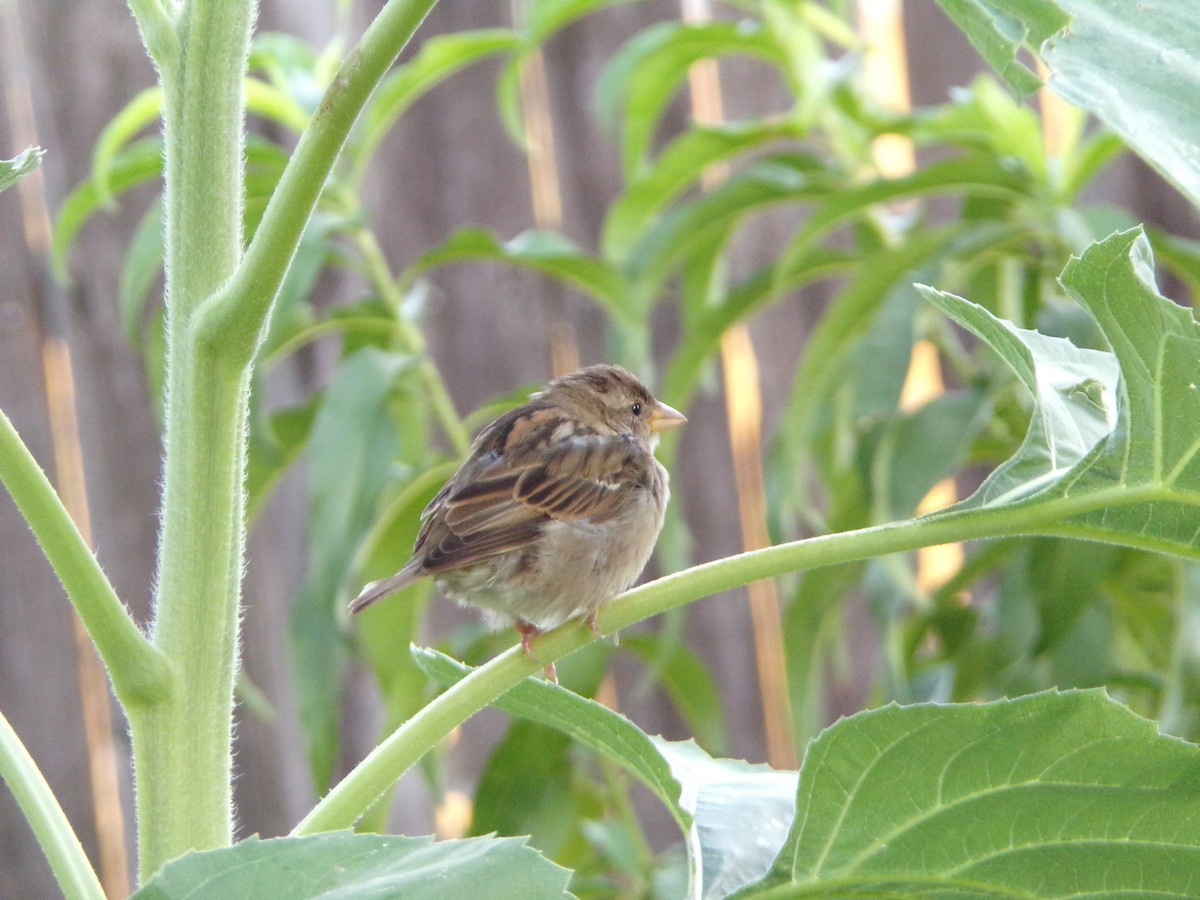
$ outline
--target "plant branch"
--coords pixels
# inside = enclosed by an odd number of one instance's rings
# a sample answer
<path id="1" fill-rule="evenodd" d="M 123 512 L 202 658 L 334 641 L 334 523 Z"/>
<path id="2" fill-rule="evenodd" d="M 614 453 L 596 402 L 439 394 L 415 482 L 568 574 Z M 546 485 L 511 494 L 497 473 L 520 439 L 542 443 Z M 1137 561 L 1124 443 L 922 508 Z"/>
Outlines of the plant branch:
<path id="1" fill-rule="evenodd" d="M 150 57 L 161 72 L 174 69 L 178 63 L 180 46 L 176 29 L 176 21 L 166 4 L 167 0 L 126 0 L 138 26 L 142 41 Z"/>
<path id="2" fill-rule="evenodd" d="M 471 437 L 458 413 L 445 382 L 428 352 L 424 337 L 420 330 L 404 320 L 401 310 L 403 296 L 373 231 L 362 227 L 356 230 L 355 237 L 372 283 L 395 314 L 398 332 L 404 351 L 418 357 L 421 375 L 429 395 L 429 402 L 456 455 L 465 458 L 470 449 Z"/>
<path id="3" fill-rule="evenodd" d="M 227 347 L 248 363 L 256 351 L 269 311 L 327 178 L 353 124 L 381 79 L 437 0 L 389 0 L 348 57 L 327 90 L 316 113 L 305 130 L 237 270 L 226 288 L 211 300 L 202 323 L 203 334 L 216 346 Z"/>
<path id="4" fill-rule="evenodd" d="M 995 508 L 952 510 L 905 521 L 806 539 L 748 552 L 699 565 L 630 590 L 606 607 L 598 617 L 598 629 L 604 634 L 613 633 L 642 620 L 702 598 L 764 578 L 945 543 L 1003 536 L 1054 533 L 1058 519 L 1114 505 L 1114 495 L 1131 496 L 1128 490 L 1116 489 L 1082 497 L 1017 503 Z M 534 644 L 535 662 L 516 645 L 468 675 L 430 703 L 389 736 L 318 803 L 293 831 L 296 836 L 351 826 L 386 788 L 457 726 L 530 675 L 597 638 L 583 622 L 571 622 L 536 639 Z"/>
<path id="5" fill-rule="evenodd" d="M 62 809 L 42 774 L 6 718 L 0 712 L 0 780 L 7 784 L 30 825 L 65 896 L 71 900 L 104 900 L 105 895 L 98 878 Z"/>
<path id="6" fill-rule="evenodd" d="M 0 411 L 0 480 L 6 486 L 71 600 L 106 666 L 117 697 L 127 710 L 162 697 L 170 688 L 172 675 L 165 657 L 147 640 L 122 603 L 53 487 L 5 414 Z"/>

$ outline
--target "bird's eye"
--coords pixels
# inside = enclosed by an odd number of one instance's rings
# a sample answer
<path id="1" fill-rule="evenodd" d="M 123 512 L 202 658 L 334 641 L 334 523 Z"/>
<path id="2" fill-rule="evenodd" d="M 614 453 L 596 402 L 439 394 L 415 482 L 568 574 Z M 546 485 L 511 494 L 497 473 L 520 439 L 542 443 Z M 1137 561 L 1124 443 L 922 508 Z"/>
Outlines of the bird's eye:
<path id="1" fill-rule="evenodd" d="M 634 416 L 640 416 L 643 408 L 641 402 L 634 402 L 631 407 L 631 411 Z"/>

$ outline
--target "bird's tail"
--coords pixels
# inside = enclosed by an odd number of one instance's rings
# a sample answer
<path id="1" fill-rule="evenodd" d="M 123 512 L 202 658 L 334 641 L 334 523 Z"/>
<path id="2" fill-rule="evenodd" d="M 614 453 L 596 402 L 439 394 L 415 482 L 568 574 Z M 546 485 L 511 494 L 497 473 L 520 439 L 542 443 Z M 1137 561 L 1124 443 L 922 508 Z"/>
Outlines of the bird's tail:
<path id="1" fill-rule="evenodd" d="M 358 612 L 379 600 L 412 584 L 425 574 L 418 569 L 413 569 L 409 566 L 405 566 L 400 572 L 389 578 L 367 584 L 356 598 L 349 604 L 349 612 L 353 614 Z"/>

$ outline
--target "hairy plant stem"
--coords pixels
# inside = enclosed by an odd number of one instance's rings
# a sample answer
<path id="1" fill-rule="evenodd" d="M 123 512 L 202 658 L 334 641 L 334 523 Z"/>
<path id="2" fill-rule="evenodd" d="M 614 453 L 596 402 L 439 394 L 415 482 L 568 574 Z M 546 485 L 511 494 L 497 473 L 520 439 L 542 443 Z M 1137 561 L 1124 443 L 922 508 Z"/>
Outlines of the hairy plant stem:
<path id="1" fill-rule="evenodd" d="M 166 450 L 153 640 L 174 670 L 174 689 L 156 702 L 129 709 L 137 789 L 140 875 L 143 881 L 164 863 L 188 850 L 224 846 L 233 839 L 232 762 L 233 687 L 238 661 L 238 615 L 245 536 L 244 486 L 250 374 L 274 299 L 326 179 L 360 110 L 436 0 L 389 0 L 344 63 L 300 141 L 250 246 L 242 250 L 244 112 L 242 89 L 256 0 L 185 4 L 170 8 L 153 0 L 129 0 L 148 49 L 158 66 L 164 97 L 167 342 Z"/>
<path id="2" fill-rule="evenodd" d="M 241 257 L 244 135 L 242 85 L 255 9 L 254 0 L 220 3 L 188 3 L 177 24 L 178 55 L 173 65 L 162 67 L 166 211 L 167 387 L 164 442 L 166 451 L 152 641 L 176 669 L 176 689 L 162 702 L 130 711 L 138 808 L 139 872 L 143 881 L 167 861 L 189 850 L 224 846 L 232 840 L 232 727 L 244 522 L 243 496 L 249 369 L 197 337 L 196 312 L 233 274 Z"/>

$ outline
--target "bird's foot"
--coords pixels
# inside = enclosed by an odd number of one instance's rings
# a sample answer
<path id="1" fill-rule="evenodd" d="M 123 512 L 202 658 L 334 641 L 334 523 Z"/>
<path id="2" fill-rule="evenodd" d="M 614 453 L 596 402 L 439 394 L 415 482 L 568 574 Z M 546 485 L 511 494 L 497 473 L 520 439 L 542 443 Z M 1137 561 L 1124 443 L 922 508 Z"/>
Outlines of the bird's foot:
<path id="1" fill-rule="evenodd" d="M 536 662 L 540 662 L 532 650 L 532 640 L 543 632 L 537 626 L 517 619 L 515 626 L 520 636 L 520 643 L 523 650 L 530 659 Z M 558 682 L 555 664 L 552 662 L 545 666 L 545 676 L 557 686 Z"/>
<path id="2" fill-rule="evenodd" d="M 587 616 L 586 621 L 593 635 L 598 639 L 602 639 L 606 637 L 599 628 L 597 622 L 598 611 L 594 611 Z M 619 646 L 619 631 L 613 631 L 612 636 L 614 646 Z"/>

